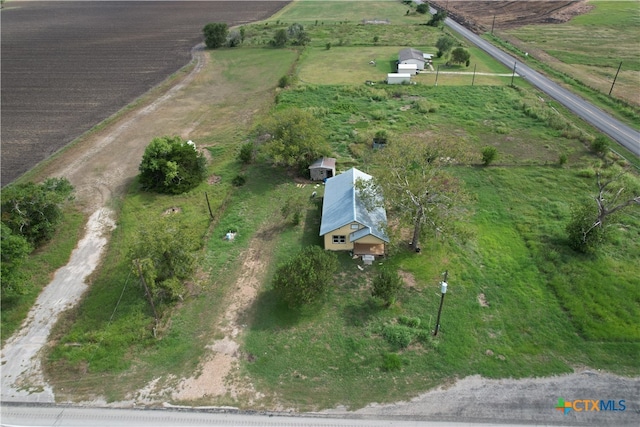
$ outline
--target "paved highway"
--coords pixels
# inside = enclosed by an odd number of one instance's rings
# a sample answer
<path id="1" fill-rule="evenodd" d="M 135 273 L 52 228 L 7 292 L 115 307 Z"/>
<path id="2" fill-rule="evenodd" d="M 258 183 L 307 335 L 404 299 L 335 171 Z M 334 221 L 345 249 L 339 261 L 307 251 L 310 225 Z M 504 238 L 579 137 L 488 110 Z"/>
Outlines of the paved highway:
<path id="1" fill-rule="evenodd" d="M 536 87 L 560 103 L 575 114 L 601 131 L 636 155 L 640 157 L 640 133 L 610 116 L 583 99 L 558 85 L 544 76 L 488 42 L 452 19 L 447 17 L 445 24 L 496 59 L 507 67 L 513 69 L 516 65 L 516 73 Z M 436 11 L 431 9 L 432 14 Z"/>
<path id="2" fill-rule="evenodd" d="M 38 405 L 1 405 L 2 419 L 0 423 L 2 427 L 32 426 L 37 427 L 49 426 L 62 427 L 181 427 L 197 427 L 213 426 L 224 427 L 370 427 L 392 426 L 397 427 L 467 427 L 481 424 L 462 422 L 440 422 L 421 419 L 373 419 L 368 417 L 350 418 L 335 418 L 313 414 L 251 414 L 234 411 L 220 411 L 164 409 L 136 409 L 90 408 Z M 514 424 L 490 423 L 481 426 L 497 426 L 504 427 Z"/>

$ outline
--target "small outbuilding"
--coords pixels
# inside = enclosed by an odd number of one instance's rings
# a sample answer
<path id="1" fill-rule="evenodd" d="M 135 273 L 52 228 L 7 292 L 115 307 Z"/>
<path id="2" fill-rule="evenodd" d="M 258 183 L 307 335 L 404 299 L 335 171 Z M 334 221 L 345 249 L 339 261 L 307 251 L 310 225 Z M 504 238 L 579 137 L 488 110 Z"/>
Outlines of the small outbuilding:
<path id="1" fill-rule="evenodd" d="M 335 170 L 336 160 L 335 158 L 323 157 L 323 158 L 316 160 L 313 164 L 309 166 L 310 174 L 310 179 L 316 181 L 322 181 L 329 178 L 335 176 Z"/>
<path id="2" fill-rule="evenodd" d="M 413 48 L 407 48 L 400 51 L 398 57 L 398 64 L 415 64 L 418 70 L 424 70 L 425 66 L 425 60 L 423 52 Z"/>
<path id="3" fill-rule="evenodd" d="M 398 74 L 407 74 L 407 73 L 413 76 L 417 74 L 418 70 L 417 65 L 415 64 L 401 64 L 400 62 L 397 66 L 397 70 Z"/>
<path id="4" fill-rule="evenodd" d="M 411 74 L 407 73 L 388 73 L 387 78 L 387 84 L 409 84 L 411 81 Z"/>

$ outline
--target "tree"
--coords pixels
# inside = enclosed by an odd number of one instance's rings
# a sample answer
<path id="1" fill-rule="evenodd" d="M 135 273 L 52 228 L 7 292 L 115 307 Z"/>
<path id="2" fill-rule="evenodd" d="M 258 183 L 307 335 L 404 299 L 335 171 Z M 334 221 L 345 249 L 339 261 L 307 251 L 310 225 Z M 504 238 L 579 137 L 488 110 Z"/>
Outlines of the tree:
<path id="1" fill-rule="evenodd" d="M 140 183 L 144 189 L 169 194 L 179 194 L 189 191 L 203 181 L 206 176 L 206 161 L 203 155 L 197 152 L 195 146 L 184 141 L 178 136 L 171 137 L 166 136 L 154 138 L 146 148 L 139 168 L 140 174 Z"/>
<path id="2" fill-rule="evenodd" d="M 32 245 L 36 247 L 51 238 L 63 217 L 62 205 L 66 201 L 72 199 L 73 187 L 66 178 L 49 178 L 39 185 L 32 182 L 10 186 L 2 191 L 2 222 L 11 230 L 13 234 L 22 236 Z"/>
<path id="3" fill-rule="evenodd" d="M 435 13 L 427 23 L 428 26 L 438 27 L 442 25 L 447 17 L 447 12 L 444 10 L 440 10 Z"/>
<path id="4" fill-rule="evenodd" d="M 272 137 L 264 146 L 263 150 L 275 165 L 295 167 L 299 173 L 306 173 L 310 164 L 320 157 L 330 155 L 331 151 L 324 135 L 324 128 L 321 122 L 310 113 L 296 108 L 290 108 L 275 113 L 263 123 L 264 131 Z"/>
<path id="5" fill-rule="evenodd" d="M 451 53 L 451 62 L 456 63 L 462 64 L 463 63 L 467 63 L 470 59 L 470 53 L 465 49 L 461 47 L 456 47 L 458 48 L 453 49 Z"/>
<path id="6" fill-rule="evenodd" d="M 275 290 L 290 307 L 295 308 L 316 302 L 326 293 L 332 283 L 333 275 L 338 265 L 337 257 L 334 253 L 326 251 L 317 246 L 307 246 L 297 255 L 278 267 L 274 276 L 273 285 Z"/>
<path id="7" fill-rule="evenodd" d="M 184 280 L 190 277 L 194 270 L 196 263 L 196 252 L 200 244 L 200 239 L 186 227 L 182 226 L 176 218 L 171 216 L 166 216 L 152 222 L 138 230 L 129 253 L 133 273 L 138 277 L 142 276 L 144 283 L 148 288 L 155 303 L 171 302 L 182 298 L 185 291 Z"/>
<path id="8" fill-rule="evenodd" d="M 426 3 L 419 3 L 416 8 L 416 12 L 421 14 L 425 14 L 429 12 L 429 5 Z"/>
<path id="9" fill-rule="evenodd" d="M 436 45 L 437 50 L 438 48 L 437 56 L 440 57 L 444 56 L 453 47 L 455 43 L 455 40 L 451 37 L 447 35 L 444 35 L 437 40 Z"/>
<path id="10" fill-rule="evenodd" d="M 458 180 L 446 170 L 449 166 L 466 160 L 466 151 L 462 145 L 453 141 L 437 139 L 430 140 L 405 138 L 391 141 L 383 150 L 379 150 L 374 154 L 373 161 L 378 167 L 374 178 L 366 182 L 357 183 L 364 203 L 373 206 L 379 198 L 374 195 L 382 193 L 386 205 L 397 216 L 400 226 L 413 226 L 413 234 L 411 245 L 418 250 L 419 240 L 428 230 L 438 234 L 445 233 L 456 234 L 456 221 L 462 218 L 465 213 L 461 203 L 466 196 Z"/>
<path id="11" fill-rule="evenodd" d="M 10 228 L 5 223 L 1 223 L 1 229 L 0 233 L 1 247 L 0 279 L 1 288 L 3 293 L 10 291 L 17 293 L 21 293 L 24 284 L 25 278 L 21 272 L 20 267 L 27 258 L 33 249 L 32 245 L 21 235 L 14 234 Z"/>
<path id="12" fill-rule="evenodd" d="M 215 49 L 223 46 L 227 40 L 228 32 L 228 25 L 225 23 L 207 23 L 203 29 L 205 41 L 206 48 Z"/>
<path id="13" fill-rule="evenodd" d="M 403 282 L 397 271 L 384 268 L 378 272 L 373 281 L 372 296 L 383 300 L 386 306 L 389 307 L 395 303 L 399 291 L 402 287 Z"/>
<path id="14" fill-rule="evenodd" d="M 310 38 L 308 34 L 304 29 L 303 25 L 295 23 L 288 27 L 287 31 L 287 35 L 289 39 L 293 40 L 294 45 L 304 46 L 310 42 Z"/>
<path id="15" fill-rule="evenodd" d="M 593 199 L 595 203 L 583 203 L 573 208 L 571 219 L 566 228 L 569 238 L 569 245 L 575 250 L 585 253 L 594 253 L 606 238 L 607 230 L 616 214 L 633 205 L 640 206 L 640 184 L 635 177 L 622 171 L 617 171 L 612 167 L 610 171 L 597 171 L 596 178 L 598 192 Z"/>
<path id="16" fill-rule="evenodd" d="M 280 29 L 276 31 L 276 32 L 273 39 L 270 42 L 271 45 L 275 47 L 283 47 L 287 44 L 288 40 L 288 38 L 287 31 L 284 29 Z"/>

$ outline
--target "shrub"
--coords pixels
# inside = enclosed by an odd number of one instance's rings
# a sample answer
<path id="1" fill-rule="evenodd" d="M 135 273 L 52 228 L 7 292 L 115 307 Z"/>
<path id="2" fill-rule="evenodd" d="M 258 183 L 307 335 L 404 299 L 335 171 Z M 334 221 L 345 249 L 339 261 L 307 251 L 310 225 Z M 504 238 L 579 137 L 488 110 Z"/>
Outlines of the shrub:
<path id="1" fill-rule="evenodd" d="M 426 3 L 419 3 L 416 8 L 416 12 L 420 13 L 421 14 L 425 14 L 429 12 L 429 5 Z"/>
<path id="2" fill-rule="evenodd" d="M 269 43 L 274 47 L 283 47 L 287 44 L 288 40 L 288 38 L 287 31 L 284 29 L 280 29 L 276 31 L 276 32 L 273 39 Z"/>
<path id="3" fill-rule="evenodd" d="M 482 157 L 482 161 L 485 166 L 487 166 L 493 162 L 497 157 L 498 153 L 496 148 L 492 146 L 486 146 L 482 149 L 481 153 Z"/>
<path id="4" fill-rule="evenodd" d="M 421 99 L 414 102 L 414 105 L 418 112 L 419 112 L 423 114 L 429 113 L 431 108 L 432 108 L 429 102 L 425 99 Z"/>
<path id="5" fill-rule="evenodd" d="M 237 158 L 241 163 L 245 164 L 249 164 L 253 161 L 254 153 L 254 146 L 252 142 L 247 142 L 240 147 Z"/>
<path id="6" fill-rule="evenodd" d="M 421 319 L 417 317 L 399 316 L 398 321 L 401 324 L 412 328 L 416 328 L 420 327 Z"/>
<path id="7" fill-rule="evenodd" d="M 396 348 L 404 348 L 408 347 L 411 342 L 413 337 L 413 333 L 410 328 L 402 325 L 386 325 L 383 327 L 382 334 L 387 342 Z"/>
<path id="8" fill-rule="evenodd" d="M 23 292 L 24 285 L 26 280 L 26 275 L 22 273 L 20 267 L 26 261 L 28 256 L 33 250 L 32 246 L 23 236 L 13 233 L 11 229 L 2 222 L 0 236 L 1 244 L 0 283 L 3 295 L 10 291 L 19 294 Z"/>
<path id="9" fill-rule="evenodd" d="M 242 38 L 240 34 L 241 33 L 236 30 L 230 32 L 228 38 L 227 43 L 229 47 L 235 47 L 239 46 L 242 42 Z"/>
<path id="10" fill-rule="evenodd" d="M 327 292 L 332 282 L 333 275 L 338 266 L 337 256 L 333 253 L 324 250 L 318 246 L 307 246 L 297 255 L 278 267 L 273 279 L 273 287 L 280 297 L 284 301 L 292 308 L 296 308 L 319 301 L 322 296 Z"/>
<path id="11" fill-rule="evenodd" d="M 237 174 L 232 180 L 232 184 L 237 187 L 243 186 L 246 182 L 246 178 L 244 175 L 240 174 Z"/>
<path id="12" fill-rule="evenodd" d="M 288 75 L 284 75 L 279 79 L 278 83 L 278 87 L 283 88 L 285 88 L 291 84 L 291 77 Z"/>
<path id="13" fill-rule="evenodd" d="M 329 42 L 327 42 L 325 46 L 326 50 L 330 50 L 331 48 L 331 43 Z"/>
<path id="14" fill-rule="evenodd" d="M 566 225 L 566 231 L 568 235 L 568 243 L 571 248 L 581 253 L 590 254 L 595 253 L 596 249 L 605 241 L 605 228 L 601 226 L 593 226 L 596 221 L 597 212 L 596 208 L 589 203 L 585 202 L 572 207 L 571 218 L 570 222 Z"/>
<path id="15" fill-rule="evenodd" d="M 610 144 L 608 139 L 602 135 L 598 135 L 591 144 L 591 150 L 595 153 L 600 156 L 604 156 L 606 153 L 608 149 Z"/>
<path id="16" fill-rule="evenodd" d="M 403 282 L 402 279 L 395 270 L 381 269 L 373 280 L 372 296 L 383 300 L 386 306 L 389 307 L 396 301 L 397 295 L 402 286 Z"/>
<path id="17" fill-rule="evenodd" d="M 387 372 L 396 371 L 401 369 L 402 365 L 402 361 L 401 357 L 397 354 L 393 353 L 384 353 L 383 356 L 383 360 L 382 369 Z"/>
<path id="18" fill-rule="evenodd" d="M 563 153 L 559 155 L 558 163 L 561 167 L 562 166 L 566 164 L 568 160 L 568 156 L 564 153 Z"/>

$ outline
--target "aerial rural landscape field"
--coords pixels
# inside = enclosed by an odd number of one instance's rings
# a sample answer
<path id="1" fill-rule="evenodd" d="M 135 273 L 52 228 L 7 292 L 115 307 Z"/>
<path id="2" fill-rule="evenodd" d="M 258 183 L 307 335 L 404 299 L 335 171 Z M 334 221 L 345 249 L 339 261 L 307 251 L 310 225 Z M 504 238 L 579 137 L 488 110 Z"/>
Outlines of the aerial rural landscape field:
<path id="1" fill-rule="evenodd" d="M 184 17 L 163 3 L 145 28 L 163 27 L 165 6 L 178 23 L 192 20 L 189 27 L 157 36 L 154 50 L 171 41 L 162 71 L 156 53 L 147 50 L 131 56 L 156 77 L 135 82 L 118 76 L 123 92 L 86 117 L 80 115 L 51 139 L 60 145 L 27 157 L 23 147 L 13 152 L 25 171 L 135 98 L 136 102 L 25 174 L 17 182 L 65 176 L 75 188 L 75 201 L 66 204 L 64 220 L 51 240 L 33 252 L 22 266 L 22 292 L 2 292 L 2 342 L 5 346 L 56 269 L 66 263 L 90 215 L 104 207 L 113 212 L 115 225 L 98 268 L 86 279 L 90 286 L 78 304 L 62 313 L 42 353 L 43 382 L 23 377 L 19 386 L 36 393 L 50 386 L 57 402 L 123 406 L 144 405 L 231 406 L 247 410 L 316 411 L 337 408 L 354 411 L 373 403 L 405 402 L 432 389 L 476 376 L 486 379 L 531 379 L 589 371 L 609 375 L 623 387 L 640 377 L 640 218 L 637 204 L 621 209 L 598 248 L 581 253 L 571 246 L 567 227 L 584 201 L 597 211 L 598 173 L 626 182 L 626 191 L 639 191 L 638 162 L 592 127 L 445 27 L 425 25 L 432 15 L 419 13 L 413 2 L 373 1 L 352 2 L 295 1 L 287 5 L 258 2 L 262 7 L 232 14 L 220 4 L 210 20 L 191 5 Z M 277 121 L 293 112 L 321 125 L 315 130 L 336 160 L 338 174 L 353 167 L 377 177 L 393 162 L 371 144 L 381 134 L 393 143 L 448 147 L 450 156 L 428 157 L 428 165 L 446 159 L 440 175 L 459 190 L 454 215 L 434 231 L 422 230 L 419 251 L 408 245 L 414 230 L 397 208 L 388 207 L 390 244 L 388 254 L 369 265 L 346 252 L 338 253 L 329 288 L 318 303 L 293 307 L 284 303 L 273 279 L 303 248 L 324 245 L 319 235 L 324 187 L 295 168 L 279 166 L 269 146 Z M 539 69 L 635 128 L 640 128 L 637 54 L 632 47 L 637 40 L 638 2 L 535 2 L 537 20 L 521 2 L 440 2 L 469 22 L 488 39 L 541 64 Z M 193 141 L 206 159 L 206 178 L 192 190 L 174 196 L 144 190 L 137 176 L 143 153 L 153 138 L 174 135 Z M 150 304 L 134 253 L 146 237 L 164 229 L 175 229 L 197 261 L 179 297 Z M 394 71 L 398 52 L 409 46 L 434 55 L 434 68 L 414 76 L 412 85 L 388 85 L 383 82 Z M 208 22 L 227 22 L 241 41 L 237 46 L 194 50 L 192 63 L 178 72 L 188 46 L 203 40 L 202 27 Z M 17 53 L 3 50 L 3 115 L 14 137 L 27 127 L 17 110 L 32 111 L 31 122 L 50 106 L 54 110 L 67 93 L 51 91 L 43 106 L 4 107 L 4 62 Z M 617 42 L 613 64 L 586 61 L 585 37 L 564 41 L 565 37 L 604 30 Z M 396 273 L 402 284 L 388 305 L 371 294 L 380 271 Z M 449 54 L 436 56 L 440 39 L 446 36 L 471 54 L 468 63 L 455 63 Z M 640 395 L 614 396 L 636 409 L 604 416 L 610 425 L 632 424 Z M 522 21 L 502 15 L 491 36 L 492 17 L 499 12 L 495 4 L 508 3 L 509 16 L 529 15 Z M 621 61 L 625 64 L 613 98 L 605 84 Z M 3 119 L 3 181 L 16 179 L 24 171 L 6 172 Z M 563 422 L 562 413 L 553 410 L 553 395 L 545 422 Z M 51 125 L 41 121 L 28 132 L 45 135 Z M 129 28 L 104 40 L 133 39 Z M 597 413 L 572 421 L 598 424 Z M 112 2 L 99 2 L 100 14 L 112 9 Z M 444 276 L 449 284 L 445 299 L 439 286 Z M 80 111 L 83 101 L 69 97 L 69 103 Z M 288 34 L 292 38 L 279 46 L 277 34 Z M 34 149 L 37 139 L 22 135 L 25 141 Z M 37 6 L 41 14 L 56 6 Z M 102 80 L 119 72 L 107 71 Z"/>

